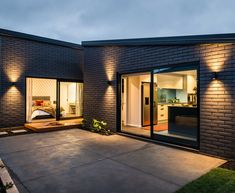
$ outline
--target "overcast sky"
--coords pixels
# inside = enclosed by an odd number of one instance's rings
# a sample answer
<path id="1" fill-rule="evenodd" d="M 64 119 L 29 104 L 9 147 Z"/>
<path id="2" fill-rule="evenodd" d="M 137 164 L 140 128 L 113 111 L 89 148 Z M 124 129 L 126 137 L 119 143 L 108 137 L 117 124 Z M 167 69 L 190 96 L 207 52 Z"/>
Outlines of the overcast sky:
<path id="1" fill-rule="evenodd" d="M 47 37 L 77 43 L 86 40 L 113 39 L 126 38 L 151 37 L 183 35 L 198 34 L 225 33 L 235 33 L 235 0 L 0 0 L 0 28 L 8 29 Z"/>

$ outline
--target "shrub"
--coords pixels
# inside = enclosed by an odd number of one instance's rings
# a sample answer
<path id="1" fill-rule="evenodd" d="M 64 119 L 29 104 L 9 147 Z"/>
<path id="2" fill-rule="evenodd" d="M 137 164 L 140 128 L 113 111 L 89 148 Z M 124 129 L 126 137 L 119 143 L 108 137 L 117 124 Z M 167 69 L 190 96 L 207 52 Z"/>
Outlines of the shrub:
<path id="1" fill-rule="evenodd" d="M 108 129 L 107 128 L 107 123 L 103 121 L 99 121 L 95 119 L 94 118 L 92 122 L 92 126 L 91 130 L 94 132 L 99 133 L 105 135 L 110 135 L 113 133 Z"/>

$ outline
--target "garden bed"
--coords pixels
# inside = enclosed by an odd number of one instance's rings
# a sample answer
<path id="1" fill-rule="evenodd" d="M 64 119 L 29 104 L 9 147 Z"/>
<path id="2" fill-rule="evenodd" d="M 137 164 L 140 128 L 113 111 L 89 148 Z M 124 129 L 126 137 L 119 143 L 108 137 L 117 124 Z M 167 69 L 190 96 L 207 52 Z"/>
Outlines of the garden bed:
<path id="1" fill-rule="evenodd" d="M 1 179 L 0 180 L 0 193 L 6 193 L 6 191 Z"/>
<path id="2" fill-rule="evenodd" d="M 19 192 L 12 179 L 6 167 L 0 158 L 0 193 L 19 193 Z"/>

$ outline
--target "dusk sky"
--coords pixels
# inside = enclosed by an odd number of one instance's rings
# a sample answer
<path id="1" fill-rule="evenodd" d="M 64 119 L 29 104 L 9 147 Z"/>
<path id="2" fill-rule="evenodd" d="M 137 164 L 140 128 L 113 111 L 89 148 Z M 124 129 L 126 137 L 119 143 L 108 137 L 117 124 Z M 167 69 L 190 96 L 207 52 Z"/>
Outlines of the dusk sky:
<path id="1" fill-rule="evenodd" d="M 235 1 L 231 0 L 0 0 L 0 28 L 8 29 L 41 36 L 77 43 L 79 43 L 84 40 L 117 39 L 127 38 L 152 37 L 199 34 L 230 33 L 235 33 Z"/>

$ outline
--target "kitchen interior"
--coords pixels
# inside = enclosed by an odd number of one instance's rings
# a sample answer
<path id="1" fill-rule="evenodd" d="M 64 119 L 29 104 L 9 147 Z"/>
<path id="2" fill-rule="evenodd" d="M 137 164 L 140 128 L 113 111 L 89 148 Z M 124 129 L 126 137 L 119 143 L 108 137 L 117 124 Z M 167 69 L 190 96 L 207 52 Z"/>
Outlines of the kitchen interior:
<path id="1" fill-rule="evenodd" d="M 168 72 L 154 74 L 153 109 L 153 123 L 154 135 L 178 138 L 196 141 L 197 137 L 198 112 L 197 103 L 197 70 L 184 70 L 180 71 Z M 150 137 L 150 73 L 142 73 L 140 74 L 130 74 L 122 77 L 122 131 L 134 134 Z"/>

